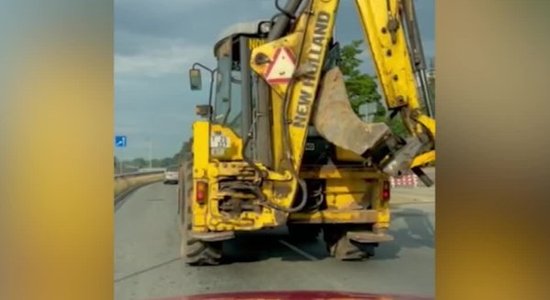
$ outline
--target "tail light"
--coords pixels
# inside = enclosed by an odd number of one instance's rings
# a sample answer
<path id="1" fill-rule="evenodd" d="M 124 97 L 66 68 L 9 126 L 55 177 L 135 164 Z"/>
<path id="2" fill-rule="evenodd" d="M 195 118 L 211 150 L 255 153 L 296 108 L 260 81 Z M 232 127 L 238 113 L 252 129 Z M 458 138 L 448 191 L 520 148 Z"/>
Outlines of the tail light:
<path id="1" fill-rule="evenodd" d="M 207 198 L 208 194 L 208 185 L 207 183 L 202 181 L 198 181 L 196 184 L 196 202 L 200 204 L 204 204 Z"/>
<path id="2" fill-rule="evenodd" d="M 386 180 L 384 182 L 383 180 L 382 193 L 382 200 L 385 201 L 389 201 L 390 197 L 390 182 Z"/>

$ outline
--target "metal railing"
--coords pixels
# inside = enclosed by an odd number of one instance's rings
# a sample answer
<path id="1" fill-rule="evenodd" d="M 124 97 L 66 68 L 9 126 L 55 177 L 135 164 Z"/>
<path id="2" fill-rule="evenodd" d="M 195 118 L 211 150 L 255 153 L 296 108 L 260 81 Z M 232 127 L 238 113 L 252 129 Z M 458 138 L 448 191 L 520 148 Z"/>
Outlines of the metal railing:
<path id="1" fill-rule="evenodd" d="M 164 172 L 166 171 L 162 170 L 152 170 L 136 172 L 119 174 L 114 175 L 114 199 L 115 205 L 127 196 L 132 192 L 141 187 L 155 182 L 161 181 L 164 177 Z"/>
<path id="2" fill-rule="evenodd" d="M 152 170 L 150 171 L 142 171 L 126 173 L 119 174 L 115 174 L 114 177 L 115 179 L 120 178 L 124 178 L 140 176 L 156 174 L 164 174 L 165 170 Z"/>

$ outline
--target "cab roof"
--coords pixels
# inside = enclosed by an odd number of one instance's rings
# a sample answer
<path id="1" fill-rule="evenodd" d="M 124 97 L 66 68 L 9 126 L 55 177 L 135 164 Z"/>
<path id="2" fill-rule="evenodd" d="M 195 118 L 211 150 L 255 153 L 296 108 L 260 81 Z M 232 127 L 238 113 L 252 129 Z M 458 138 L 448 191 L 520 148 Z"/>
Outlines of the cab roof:
<path id="1" fill-rule="evenodd" d="M 214 57 L 221 46 L 226 42 L 240 36 L 247 36 L 261 38 L 266 36 L 268 34 L 260 32 L 260 26 L 262 23 L 271 22 L 267 20 L 256 20 L 258 21 L 236 23 L 230 26 L 226 29 L 220 34 L 220 38 L 214 46 Z"/>

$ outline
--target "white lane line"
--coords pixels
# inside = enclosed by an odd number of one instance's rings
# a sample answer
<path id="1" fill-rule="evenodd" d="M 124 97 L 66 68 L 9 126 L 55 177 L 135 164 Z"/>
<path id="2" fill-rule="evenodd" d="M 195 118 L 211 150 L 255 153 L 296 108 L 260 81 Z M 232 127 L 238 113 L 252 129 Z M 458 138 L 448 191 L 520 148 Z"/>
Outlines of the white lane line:
<path id="1" fill-rule="evenodd" d="M 308 253 L 289 243 L 283 240 L 279 240 L 280 243 L 286 246 L 297 253 L 312 261 L 314 261 L 318 260 L 318 258 Z"/>

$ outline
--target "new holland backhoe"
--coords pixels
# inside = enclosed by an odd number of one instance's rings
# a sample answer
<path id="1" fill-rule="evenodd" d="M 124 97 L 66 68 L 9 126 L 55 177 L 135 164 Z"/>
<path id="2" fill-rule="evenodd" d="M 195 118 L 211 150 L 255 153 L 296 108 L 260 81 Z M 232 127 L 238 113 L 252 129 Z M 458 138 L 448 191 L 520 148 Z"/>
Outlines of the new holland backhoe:
<path id="1" fill-rule="evenodd" d="M 187 263 L 193 265 L 213 265 L 222 262 L 222 244 L 240 232 L 268 229 L 286 226 L 291 237 L 298 239 L 317 239 L 321 232 L 329 254 L 340 260 L 357 260 L 371 257 L 377 244 L 393 240 L 388 233 L 390 222 L 390 177 L 412 171 L 428 186 L 432 181 L 422 172 L 421 167 L 435 160 L 435 120 L 426 78 L 426 67 L 412 0 L 355 0 L 362 28 L 373 59 L 385 103 L 391 118 L 401 118 L 408 131 L 407 136 L 398 136 L 384 123 L 366 123 L 351 110 L 343 75 L 339 68 L 339 45 L 333 34 L 339 0 L 289 0 L 284 7 L 275 1 L 277 12 L 272 19 L 256 23 L 254 29 L 230 33 L 214 45 L 217 66 L 211 69 L 199 63 L 194 64 L 189 71 L 191 90 L 200 90 L 202 85 L 201 69 L 208 71 L 210 82 L 209 104 L 197 106 L 197 114 L 204 118 L 194 122 L 190 147 L 180 171 L 179 216 L 182 239 L 181 253 Z"/>

